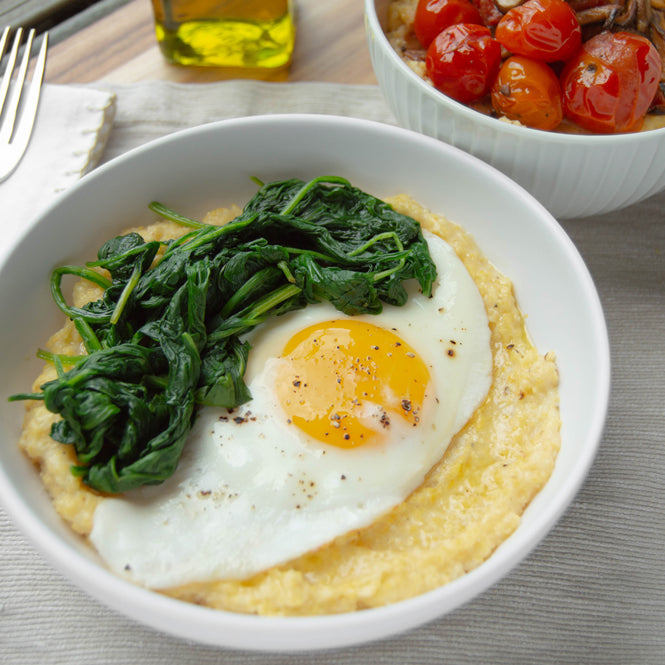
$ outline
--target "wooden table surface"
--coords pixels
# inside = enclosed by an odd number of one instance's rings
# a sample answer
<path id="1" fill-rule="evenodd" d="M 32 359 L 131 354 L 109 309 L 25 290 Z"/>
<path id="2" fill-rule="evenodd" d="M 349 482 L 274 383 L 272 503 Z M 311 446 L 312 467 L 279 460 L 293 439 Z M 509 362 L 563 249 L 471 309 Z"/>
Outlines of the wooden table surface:
<path id="1" fill-rule="evenodd" d="M 148 80 L 168 80 L 176 82 L 207 82 L 229 78 L 228 72 L 210 68 L 187 68 L 171 65 L 164 60 L 156 42 L 151 2 L 147 0 L 133 0 L 106 16 L 79 30 L 50 48 L 46 77 L 49 83 L 88 83 L 98 81 L 125 83 Z M 270 76 L 267 80 L 318 81 L 341 83 L 376 84 L 376 79 L 373 73 L 365 37 L 363 0 L 296 0 L 297 18 L 296 45 L 292 64 L 288 72 Z"/>

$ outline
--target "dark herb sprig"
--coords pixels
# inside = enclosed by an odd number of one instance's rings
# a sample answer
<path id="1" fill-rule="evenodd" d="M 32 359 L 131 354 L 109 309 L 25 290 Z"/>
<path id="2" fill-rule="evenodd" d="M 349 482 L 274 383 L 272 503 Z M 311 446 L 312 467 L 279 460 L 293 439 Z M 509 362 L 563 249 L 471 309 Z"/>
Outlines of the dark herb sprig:
<path id="1" fill-rule="evenodd" d="M 416 278 L 424 294 L 430 295 L 436 272 L 418 223 L 337 176 L 304 181 L 293 179 L 262 185 L 238 217 L 222 227 L 210 226 L 183 216 L 156 202 L 149 205 L 155 213 L 192 229 L 181 238 L 167 243 L 146 242 L 136 232 L 111 239 L 98 251 L 98 260 L 83 267 L 64 266 L 55 270 L 50 281 L 56 305 L 73 320 L 89 355 L 69 358 L 41 351 L 42 356 L 54 362 L 59 376 L 41 386 L 42 392 L 16 395 L 9 399 L 42 399 L 49 410 L 62 416 L 52 427 L 51 436 L 60 442 L 74 446 L 79 464 L 72 470 L 94 489 L 114 493 L 164 481 L 175 470 L 199 404 L 233 408 L 252 398 L 243 379 L 250 348 L 241 337 L 270 317 L 326 300 L 346 314 L 380 313 L 384 303 L 400 306 L 408 300 L 403 281 Z M 104 289 L 102 297 L 79 308 L 67 304 L 60 287 L 65 274 L 81 277 Z M 108 278 L 99 273 L 100 267 L 108 272 Z"/>

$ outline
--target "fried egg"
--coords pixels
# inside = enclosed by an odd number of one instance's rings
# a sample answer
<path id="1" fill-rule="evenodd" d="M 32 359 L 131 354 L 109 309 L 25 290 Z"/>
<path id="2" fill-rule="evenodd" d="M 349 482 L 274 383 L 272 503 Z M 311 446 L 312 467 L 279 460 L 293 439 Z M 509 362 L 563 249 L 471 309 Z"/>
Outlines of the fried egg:
<path id="1" fill-rule="evenodd" d="M 415 281 L 407 285 L 410 298 L 404 307 L 386 306 L 381 314 L 347 317 L 326 303 L 311 305 L 263 324 L 247 337 L 252 346 L 246 377 L 253 399 L 235 410 L 201 408 L 176 473 L 162 485 L 142 488 L 103 500 L 95 512 L 91 541 L 111 570 L 149 588 L 157 589 L 210 580 L 244 579 L 321 547 L 345 533 L 371 525 L 410 495 L 444 454 L 453 436 L 461 429 L 485 397 L 491 383 L 492 361 L 487 313 L 477 287 L 452 248 L 439 237 L 424 232 L 438 273 L 432 297 L 424 297 Z"/>

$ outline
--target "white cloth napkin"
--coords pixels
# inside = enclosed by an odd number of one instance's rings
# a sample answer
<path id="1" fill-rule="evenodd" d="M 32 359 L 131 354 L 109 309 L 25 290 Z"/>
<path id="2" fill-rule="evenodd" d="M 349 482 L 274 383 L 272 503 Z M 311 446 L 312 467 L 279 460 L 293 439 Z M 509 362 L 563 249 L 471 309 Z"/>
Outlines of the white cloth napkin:
<path id="1" fill-rule="evenodd" d="M 117 93 L 118 107 L 114 129 L 105 151 L 102 161 L 108 161 L 132 148 L 175 131 L 215 121 L 252 115 L 298 113 L 330 114 L 363 118 L 391 124 L 397 124 L 379 88 L 371 85 L 340 85 L 317 82 L 275 83 L 241 80 L 234 80 L 218 83 L 187 85 L 161 81 L 154 81 L 120 85 L 109 84 L 109 89 Z"/>
<path id="2" fill-rule="evenodd" d="M 0 184 L 0 205 L 2 221 L 2 234 L 0 238 L 0 260 L 22 234 L 26 232 L 36 215 L 97 164 L 102 154 L 111 129 L 115 110 L 115 95 L 111 92 L 88 87 L 62 86 L 46 84 L 43 88 L 34 130 L 27 151 L 13 174 L 5 181 Z"/>

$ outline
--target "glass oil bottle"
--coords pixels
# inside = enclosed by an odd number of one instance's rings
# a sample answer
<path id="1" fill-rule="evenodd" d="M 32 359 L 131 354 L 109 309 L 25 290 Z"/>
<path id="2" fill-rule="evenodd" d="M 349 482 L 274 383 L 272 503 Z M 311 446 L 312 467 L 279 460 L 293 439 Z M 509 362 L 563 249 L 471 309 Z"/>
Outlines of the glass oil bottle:
<path id="1" fill-rule="evenodd" d="M 287 68 L 291 61 L 295 40 L 295 20 L 292 0 L 152 0 L 155 18 L 156 37 L 165 58 L 175 64 L 191 66 L 206 66 L 239 69 L 259 69 L 274 70 Z"/>

